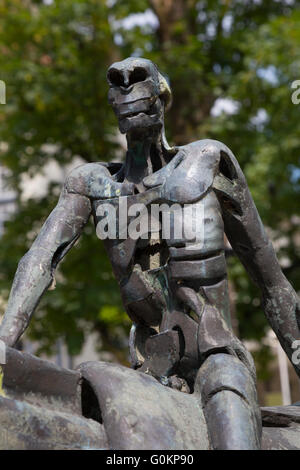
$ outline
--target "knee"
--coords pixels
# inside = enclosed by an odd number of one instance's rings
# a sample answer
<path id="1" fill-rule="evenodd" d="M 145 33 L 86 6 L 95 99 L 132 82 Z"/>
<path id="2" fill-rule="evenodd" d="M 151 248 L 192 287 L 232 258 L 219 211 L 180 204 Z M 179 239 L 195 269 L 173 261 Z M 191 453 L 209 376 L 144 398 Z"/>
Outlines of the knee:
<path id="1" fill-rule="evenodd" d="M 245 365 L 236 357 L 232 355 L 224 353 L 219 353 L 215 354 L 210 354 L 201 367 L 196 378 L 195 385 L 195 391 L 200 392 L 201 399 L 204 406 L 216 393 L 226 390 L 234 392 L 243 398 L 247 403 L 252 405 L 257 404 L 257 397 L 255 380 Z"/>

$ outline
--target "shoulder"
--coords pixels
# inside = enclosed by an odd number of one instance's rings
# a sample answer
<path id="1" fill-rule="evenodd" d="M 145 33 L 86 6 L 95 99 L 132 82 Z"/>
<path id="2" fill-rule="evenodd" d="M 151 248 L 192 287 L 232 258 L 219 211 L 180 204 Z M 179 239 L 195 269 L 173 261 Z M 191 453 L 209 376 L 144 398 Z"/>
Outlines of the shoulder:
<path id="1" fill-rule="evenodd" d="M 223 143 L 219 141 L 211 139 L 202 139 L 193 142 L 189 144 L 179 147 L 180 150 L 187 154 L 191 154 L 195 157 L 208 158 L 212 161 L 219 162 L 223 154 L 233 155 L 232 154 L 231 150 Z"/>
<path id="2" fill-rule="evenodd" d="M 116 163 L 107 163 L 98 162 L 94 163 L 89 163 L 81 165 L 73 169 L 68 175 L 65 182 L 65 187 L 68 193 L 75 193 L 85 195 L 89 197 L 90 189 L 96 182 L 105 178 L 111 178 L 113 174 L 117 172 L 121 168 L 122 164 Z"/>
<path id="3" fill-rule="evenodd" d="M 214 178 L 219 172 L 222 161 L 225 158 L 229 159 L 228 155 L 232 152 L 221 142 L 210 139 L 203 139 L 191 143 L 181 147 L 179 151 L 184 154 L 184 161 L 183 166 L 186 170 L 188 175 L 198 176 L 206 188 L 210 187 Z"/>
<path id="4" fill-rule="evenodd" d="M 178 147 L 178 153 L 177 158 L 178 162 L 172 172 L 172 177 L 166 181 L 164 190 L 166 197 L 170 200 L 183 203 L 190 203 L 198 200 L 206 195 L 211 189 L 215 189 L 215 183 L 223 174 L 222 178 L 232 180 L 236 177 L 239 166 L 234 156 L 228 147 L 221 142 L 210 139 L 202 139 L 186 145 Z"/>
<path id="5" fill-rule="evenodd" d="M 214 175 L 221 174 L 232 180 L 238 178 L 242 178 L 243 175 L 238 162 L 231 150 L 223 143 L 219 141 L 211 139 L 202 139 L 187 145 L 180 147 L 194 165 L 199 165 L 204 169 L 210 170 Z"/>
<path id="6" fill-rule="evenodd" d="M 203 197 L 212 188 L 214 179 L 219 171 L 219 167 L 223 152 L 227 151 L 227 147 L 220 142 L 209 139 L 203 139 L 183 146 L 177 147 L 177 153 L 166 167 L 161 170 L 162 176 L 161 180 L 165 179 L 163 192 L 166 199 L 181 203 L 189 203 L 194 202 Z M 158 182 L 156 177 L 156 183 Z"/>

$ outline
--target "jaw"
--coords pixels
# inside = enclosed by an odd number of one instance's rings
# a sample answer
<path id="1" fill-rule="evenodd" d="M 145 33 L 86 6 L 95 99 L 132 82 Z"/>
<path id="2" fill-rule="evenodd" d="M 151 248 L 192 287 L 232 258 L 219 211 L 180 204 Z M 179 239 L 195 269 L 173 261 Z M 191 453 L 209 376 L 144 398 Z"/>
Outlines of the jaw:
<path id="1" fill-rule="evenodd" d="M 115 108 L 115 111 L 119 120 L 119 128 L 121 133 L 127 133 L 136 130 L 141 130 L 160 129 L 163 124 L 163 120 L 162 109 L 160 101 L 157 97 L 155 97 L 148 99 L 141 99 L 131 103 L 123 104 Z"/>
<path id="2" fill-rule="evenodd" d="M 119 120 L 119 128 L 121 133 L 126 134 L 138 130 L 148 132 L 152 130 L 158 130 L 162 128 L 162 123 L 159 115 L 148 115 L 142 112 L 132 116 L 123 118 Z"/>

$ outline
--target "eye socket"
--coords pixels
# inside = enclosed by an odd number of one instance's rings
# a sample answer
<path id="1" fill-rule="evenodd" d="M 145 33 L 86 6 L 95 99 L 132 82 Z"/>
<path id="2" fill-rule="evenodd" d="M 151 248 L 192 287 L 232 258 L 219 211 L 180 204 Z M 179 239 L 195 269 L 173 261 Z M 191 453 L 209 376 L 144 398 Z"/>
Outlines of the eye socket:
<path id="1" fill-rule="evenodd" d="M 129 80 L 130 85 L 136 83 L 143 81 L 148 77 L 147 72 L 144 68 L 140 67 L 138 67 L 134 69 L 130 76 L 130 82 Z"/>
<path id="2" fill-rule="evenodd" d="M 128 84 L 125 84 L 123 74 L 119 71 L 115 69 L 112 69 L 108 71 L 107 78 L 111 85 L 120 87 L 120 86 L 124 87 L 126 86 L 127 87 L 135 83 L 141 82 L 145 80 L 146 79 L 148 75 L 147 71 L 143 68 L 141 67 L 136 67 L 130 75 Z"/>
<path id="3" fill-rule="evenodd" d="M 113 69 L 108 72 L 108 76 L 107 76 L 110 83 L 115 86 L 124 86 L 124 78 L 122 74 L 118 71 Z"/>

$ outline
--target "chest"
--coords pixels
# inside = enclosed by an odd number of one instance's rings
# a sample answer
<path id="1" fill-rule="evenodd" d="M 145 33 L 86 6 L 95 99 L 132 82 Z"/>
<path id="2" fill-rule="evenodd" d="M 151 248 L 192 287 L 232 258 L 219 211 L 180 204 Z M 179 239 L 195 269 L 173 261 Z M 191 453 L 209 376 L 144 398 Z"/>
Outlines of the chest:
<path id="1" fill-rule="evenodd" d="M 214 176 L 214 168 L 209 160 L 200 159 L 197 153 L 191 151 L 176 155 L 176 161 L 172 161 L 160 170 L 144 180 L 145 191 L 134 194 L 126 194 L 122 190 L 122 195 L 109 198 L 103 194 L 93 200 L 93 212 L 96 230 L 98 237 L 103 240 L 115 270 L 116 277 L 123 277 L 124 273 L 136 262 L 145 270 L 162 266 L 171 255 L 175 257 L 188 247 L 192 247 L 191 251 L 193 256 L 214 250 L 223 248 L 224 230 L 219 202 L 212 188 Z"/>

